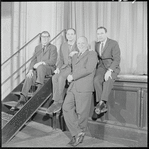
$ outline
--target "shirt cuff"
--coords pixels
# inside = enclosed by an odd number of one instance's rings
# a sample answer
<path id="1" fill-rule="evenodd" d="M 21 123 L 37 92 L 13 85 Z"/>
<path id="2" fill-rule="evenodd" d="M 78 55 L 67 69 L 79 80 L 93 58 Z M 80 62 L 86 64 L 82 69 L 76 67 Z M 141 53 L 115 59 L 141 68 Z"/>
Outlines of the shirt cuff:
<path id="1" fill-rule="evenodd" d="M 46 63 L 42 61 L 42 64 L 45 65 L 46 65 Z"/>

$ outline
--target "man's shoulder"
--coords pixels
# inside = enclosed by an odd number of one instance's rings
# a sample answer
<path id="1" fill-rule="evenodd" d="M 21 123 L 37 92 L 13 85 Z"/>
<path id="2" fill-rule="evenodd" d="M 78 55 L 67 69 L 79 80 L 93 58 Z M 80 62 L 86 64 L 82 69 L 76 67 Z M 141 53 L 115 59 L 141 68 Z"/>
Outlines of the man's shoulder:
<path id="1" fill-rule="evenodd" d="M 42 46 L 42 44 L 39 44 L 35 47 L 37 48 L 41 48 Z"/>
<path id="2" fill-rule="evenodd" d="M 52 49 L 56 49 L 56 46 L 52 44 L 50 44 L 49 43 L 48 48 Z"/>
<path id="3" fill-rule="evenodd" d="M 113 39 L 107 38 L 108 42 L 115 44 L 119 44 L 118 43 L 117 41 Z"/>
<path id="4" fill-rule="evenodd" d="M 66 41 L 61 44 L 62 47 L 67 46 L 68 46 L 68 42 Z"/>
<path id="5" fill-rule="evenodd" d="M 87 52 L 90 54 L 88 55 L 96 56 L 97 55 L 96 51 L 91 50 Z"/>

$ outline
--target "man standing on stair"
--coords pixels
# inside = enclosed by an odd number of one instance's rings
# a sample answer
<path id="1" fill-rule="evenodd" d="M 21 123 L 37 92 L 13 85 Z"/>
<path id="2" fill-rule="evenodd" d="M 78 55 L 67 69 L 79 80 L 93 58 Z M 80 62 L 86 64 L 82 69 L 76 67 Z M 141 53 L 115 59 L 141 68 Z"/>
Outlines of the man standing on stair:
<path id="1" fill-rule="evenodd" d="M 28 99 L 28 93 L 32 85 L 36 85 L 37 87 L 37 89 L 35 93 L 39 91 L 43 85 L 45 76 L 48 75 L 52 75 L 54 71 L 56 68 L 57 54 L 57 50 L 56 46 L 50 43 L 49 44 L 50 39 L 50 35 L 48 31 L 43 31 L 41 34 L 41 44 L 40 44 L 37 46 L 35 48 L 34 54 L 29 67 L 29 70 L 26 77 L 24 82 L 23 85 L 22 91 L 20 95 L 20 99 L 16 105 L 16 106 L 11 108 L 11 110 L 15 110 L 19 105 L 22 105 L 26 103 Z"/>
<path id="2" fill-rule="evenodd" d="M 53 101 L 52 99 L 53 104 L 47 109 L 47 113 L 50 114 L 57 112 L 61 109 L 64 97 L 64 90 L 66 82 L 67 77 L 71 72 L 71 57 L 79 51 L 76 44 L 76 30 L 72 28 L 68 28 L 66 34 L 67 41 L 61 44 L 60 51 L 59 60 L 57 65 L 57 69 L 53 72 L 55 72 L 55 74 L 52 78 L 53 90 Z"/>
<path id="3" fill-rule="evenodd" d="M 73 56 L 72 59 L 72 72 L 67 78 L 68 82 L 71 82 L 67 91 L 67 94 L 64 101 L 63 106 L 63 112 L 65 121 L 68 128 L 72 136 L 71 142 L 67 143 L 73 146 L 77 146 L 78 144 L 83 142 L 84 137 L 87 126 L 88 119 L 90 111 L 92 97 L 92 93 L 94 90 L 93 83 L 93 79 L 95 74 L 97 62 L 97 55 L 95 51 L 89 51 L 88 46 L 88 42 L 86 37 L 83 36 L 78 38 L 77 42 L 78 50 L 79 48 L 79 53 Z"/>

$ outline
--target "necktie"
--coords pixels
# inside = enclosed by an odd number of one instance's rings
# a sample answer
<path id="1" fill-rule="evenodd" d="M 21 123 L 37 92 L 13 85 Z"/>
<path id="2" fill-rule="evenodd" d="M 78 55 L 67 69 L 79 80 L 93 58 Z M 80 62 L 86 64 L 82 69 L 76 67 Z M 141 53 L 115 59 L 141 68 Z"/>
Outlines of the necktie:
<path id="1" fill-rule="evenodd" d="M 77 59 L 78 58 L 80 57 L 82 53 L 80 53 L 82 52 L 78 53 Z"/>
<path id="2" fill-rule="evenodd" d="M 43 52 L 45 52 L 46 46 L 43 46 Z"/>
<path id="3" fill-rule="evenodd" d="M 102 55 L 103 49 L 103 43 L 101 43 L 100 54 L 101 55 Z"/>

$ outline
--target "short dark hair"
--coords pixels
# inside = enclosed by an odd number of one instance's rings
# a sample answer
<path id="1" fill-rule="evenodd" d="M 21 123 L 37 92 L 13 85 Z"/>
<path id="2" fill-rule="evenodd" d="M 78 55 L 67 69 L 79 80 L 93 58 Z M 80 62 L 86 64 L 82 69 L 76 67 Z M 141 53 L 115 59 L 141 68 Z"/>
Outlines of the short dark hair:
<path id="1" fill-rule="evenodd" d="M 97 30 L 100 29 L 104 29 L 105 31 L 105 33 L 107 33 L 107 29 L 105 27 L 101 26 L 97 28 Z"/>
<path id="2" fill-rule="evenodd" d="M 66 32 L 66 34 L 68 30 L 73 30 L 74 32 L 74 34 L 76 34 L 76 30 L 73 28 L 68 28 Z"/>
<path id="3" fill-rule="evenodd" d="M 42 34 L 48 34 L 49 38 L 50 36 L 50 35 L 48 31 L 43 31 L 41 34 L 42 37 Z"/>

